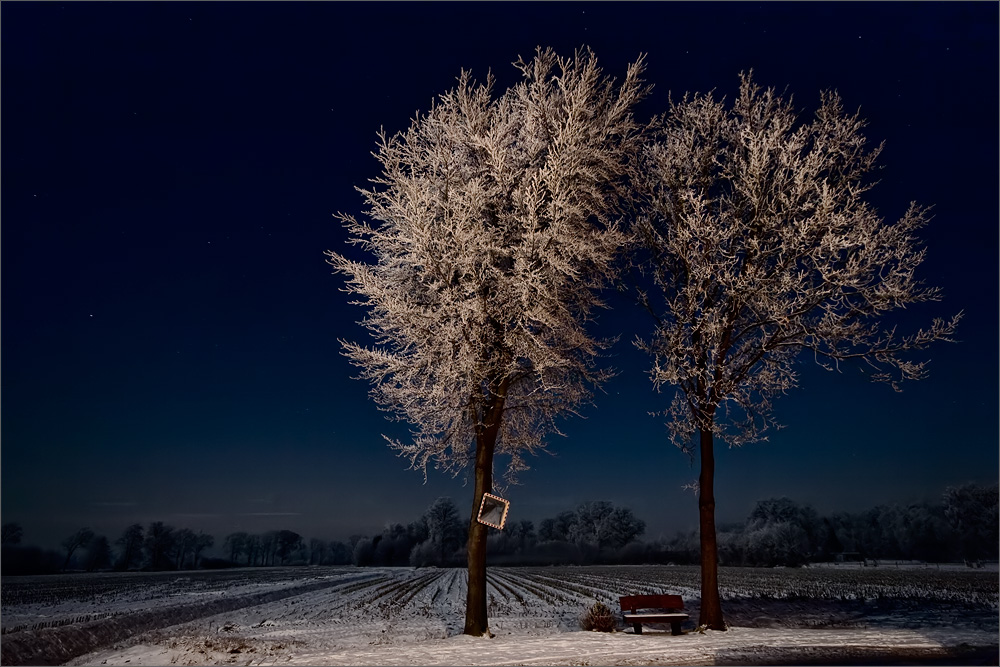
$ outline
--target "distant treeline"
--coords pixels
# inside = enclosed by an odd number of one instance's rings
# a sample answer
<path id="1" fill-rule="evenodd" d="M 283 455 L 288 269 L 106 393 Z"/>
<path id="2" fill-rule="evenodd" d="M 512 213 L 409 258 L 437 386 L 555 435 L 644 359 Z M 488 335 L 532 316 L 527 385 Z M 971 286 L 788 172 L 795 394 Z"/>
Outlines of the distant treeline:
<path id="1" fill-rule="evenodd" d="M 62 541 L 63 553 L 20 545 L 24 533 L 17 522 L 2 525 L 2 575 L 49 573 L 70 570 L 153 570 L 290 565 L 420 566 L 464 567 L 468 528 L 450 497 L 436 500 L 419 519 L 408 524 L 390 523 L 376 536 L 353 535 L 348 541 L 307 540 L 291 530 L 277 530 L 256 534 L 235 531 L 224 539 L 222 557 L 203 557 L 203 553 L 215 544 L 212 536 L 155 522 L 146 527 L 133 523 L 115 542 L 115 552 L 107 538 L 84 528 Z M 764 566 L 797 566 L 820 561 L 897 559 L 976 564 L 998 558 L 998 486 L 966 485 L 947 489 L 939 503 L 879 506 L 864 512 L 821 516 L 812 508 L 786 498 L 759 501 L 744 523 L 718 527 L 719 559 L 723 565 Z M 640 541 L 646 525 L 629 510 L 605 501 L 591 501 L 540 522 L 537 529 L 532 521 L 508 522 L 503 531 L 491 531 L 487 545 L 489 565 L 698 563 L 699 557 L 698 531 L 681 532 L 669 539 Z"/>
<path id="2" fill-rule="evenodd" d="M 922 503 L 907 505 L 884 505 L 859 513 L 839 513 L 821 517 L 814 509 L 785 498 L 760 501 L 743 524 L 719 527 L 718 540 L 720 563 L 727 565 L 770 566 L 797 566 L 812 562 L 843 560 L 869 561 L 882 559 L 945 562 L 965 561 L 968 565 L 981 565 L 984 560 L 998 559 L 998 485 L 987 487 L 970 484 L 946 490 L 940 503 Z M 670 545 L 672 551 L 684 553 L 677 562 L 697 562 L 699 552 L 697 533 L 677 536 Z"/>
<path id="3" fill-rule="evenodd" d="M 23 529 L 16 521 L 2 525 L 2 556 L 0 560 L 0 571 L 3 575 L 44 574 L 70 570 L 100 571 L 115 570 L 163 570 L 194 569 L 205 566 L 207 559 L 202 558 L 203 552 L 214 545 L 214 537 L 200 532 L 196 534 L 188 528 L 177 529 L 157 520 L 145 528 L 140 524 L 133 524 L 127 527 L 115 542 L 117 553 L 106 536 L 96 534 L 89 528 L 81 528 L 61 542 L 62 552 L 41 549 L 34 546 L 22 546 Z"/>
<path id="4" fill-rule="evenodd" d="M 939 503 L 879 506 L 867 511 L 820 516 L 814 509 L 786 498 L 759 501 L 744 522 L 718 528 L 720 563 L 732 566 L 799 566 L 810 562 L 893 559 L 945 562 L 963 561 L 971 565 L 998 558 L 998 487 L 969 484 L 947 489 Z M 641 541 L 645 526 L 630 510 L 604 502 L 590 502 L 541 522 L 536 532 L 532 521 L 509 523 L 503 531 L 493 531 L 488 540 L 488 563 L 497 565 L 699 563 L 700 553 L 698 531 L 681 532 L 669 539 Z M 353 536 L 349 544 L 333 543 L 328 547 L 338 562 L 360 565 L 464 566 L 466 529 L 450 499 L 442 497 L 419 520 L 408 525 L 390 524 L 376 537 Z"/>

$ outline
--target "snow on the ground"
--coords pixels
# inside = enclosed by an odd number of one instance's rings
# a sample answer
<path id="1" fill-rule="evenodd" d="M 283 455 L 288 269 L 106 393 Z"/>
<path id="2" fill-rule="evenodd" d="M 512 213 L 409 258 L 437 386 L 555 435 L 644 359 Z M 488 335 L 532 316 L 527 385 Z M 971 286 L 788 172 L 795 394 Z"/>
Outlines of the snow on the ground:
<path id="1" fill-rule="evenodd" d="M 335 642 L 304 643 L 252 641 L 219 642 L 210 637 L 174 637 L 164 642 L 93 653 L 68 664 L 79 665 L 191 665 L 214 664 L 263 665 L 611 665 L 669 664 L 677 665 L 773 663 L 776 656 L 793 655 L 829 656 L 831 663 L 844 656 L 883 658 L 922 655 L 935 659 L 948 655 L 942 649 L 960 646 L 990 646 L 998 637 L 974 630 L 866 630 L 733 628 L 725 632 L 691 632 L 675 637 L 667 631 L 635 635 L 628 632 L 607 633 L 571 631 L 542 636 L 513 634 L 486 639 L 459 635 L 447 638 L 396 642 L 390 640 L 378 645 L 337 647 Z"/>
<path id="2" fill-rule="evenodd" d="M 350 576 L 348 570 L 333 570 L 320 574 L 315 570 L 304 572 L 302 568 L 240 568 L 231 570 L 144 573 L 126 572 L 8 577 L 3 580 L 3 613 L 0 621 L 5 632 L 24 626 L 56 624 L 81 617 L 98 618 L 185 605 L 196 602 L 297 587 L 303 584 Z"/>
<path id="3" fill-rule="evenodd" d="M 358 568 L 300 569 L 300 583 L 327 576 L 322 587 L 308 583 L 302 593 L 251 604 L 236 604 L 221 611 L 217 603 L 202 617 L 148 631 L 70 660 L 69 665 L 323 664 L 342 665 L 741 664 L 851 659 L 854 663 L 914 660 L 914 655 L 939 659 L 973 646 L 995 656 L 998 640 L 996 572 L 952 570 L 829 569 L 773 570 L 725 569 L 721 579 L 729 632 L 697 632 L 697 568 L 658 566 L 490 568 L 488 591 L 491 639 L 462 636 L 465 607 L 464 569 Z M 619 594 L 658 593 L 681 594 L 691 618 L 680 637 L 652 627 L 637 636 L 630 629 L 609 634 L 580 631 L 580 615 L 598 599 L 617 611 Z M 287 587 L 289 577 L 271 575 L 276 586 Z M 49 628 L 39 634 L 55 637 L 64 628 Z M 208 584 L 193 592 L 213 590 Z M 136 594 L 146 604 L 149 594 Z M 238 578 L 239 590 L 248 584 Z"/>

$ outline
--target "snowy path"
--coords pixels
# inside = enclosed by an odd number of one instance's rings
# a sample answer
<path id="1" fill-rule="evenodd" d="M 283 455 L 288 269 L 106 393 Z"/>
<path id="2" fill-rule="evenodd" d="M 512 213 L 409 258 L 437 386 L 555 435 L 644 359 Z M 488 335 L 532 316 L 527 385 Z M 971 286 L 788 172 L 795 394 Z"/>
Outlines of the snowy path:
<path id="1" fill-rule="evenodd" d="M 215 644 L 208 648 L 200 641 L 179 639 L 155 645 L 140 645 L 121 650 L 98 652 L 70 665 L 165 665 L 169 664 L 312 665 L 648 665 L 772 664 L 776 662 L 829 660 L 832 664 L 847 658 L 854 662 L 888 662 L 898 664 L 973 655 L 980 660 L 996 655 L 996 636 L 974 631 L 852 630 L 806 630 L 734 628 L 726 632 L 689 633 L 679 637 L 653 632 L 638 636 L 627 633 L 566 632 L 545 636 L 499 635 L 493 639 L 462 636 L 349 648 L 327 646 L 274 644 L 269 647 L 245 643 L 239 651 Z M 954 648 L 961 645 L 985 647 L 977 652 Z"/>

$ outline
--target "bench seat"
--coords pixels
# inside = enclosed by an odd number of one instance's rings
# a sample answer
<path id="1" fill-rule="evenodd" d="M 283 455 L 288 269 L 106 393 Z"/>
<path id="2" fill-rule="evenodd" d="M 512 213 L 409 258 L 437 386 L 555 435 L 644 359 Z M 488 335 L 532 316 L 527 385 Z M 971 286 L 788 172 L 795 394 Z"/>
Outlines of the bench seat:
<path id="1" fill-rule="evenodd" d="M 659 611 L 655 612 L 639 612 L 640 609 L 659 609 L 666 610 L 683 609 L 683 604 L 680 596 L 664 595 L 647 595 L 643 596 L 624 596 L 619 599 L 625 623 L 633 625 L 634 634 L 642 634 L 642 623 L 663 623 L 671 625 L 671 635 L 681 635 L 681 624 L 689 618 L 687 613 Z"/>

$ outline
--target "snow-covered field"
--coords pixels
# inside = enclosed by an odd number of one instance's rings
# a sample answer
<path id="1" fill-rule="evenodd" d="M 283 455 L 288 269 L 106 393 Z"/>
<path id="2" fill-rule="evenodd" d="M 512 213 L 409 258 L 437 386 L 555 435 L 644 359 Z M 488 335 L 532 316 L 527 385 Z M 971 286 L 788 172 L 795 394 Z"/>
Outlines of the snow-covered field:
<path id="1" fill-rule="evenodd" d="M 852 566 L 792 569 L 723 568 L 719 575 L 730 632 L 697 631 L 699 577 L 695 567 L 625 566 L 489 568 L 489 609 L 492 638 L 464 637 L 465 570 L 426 568 L 308 568 L 248 569 L 209 572 L 5 578 L 2 583 L 2 664 L 164 664 L 486 665 L 497 664 L 689 664 L 941 662 L 997 664 L 998 622 L 998 571 L 926 567 Z M 607 634 L 580 631 L 579 617 L 597 599 L 618 611 L 618 595 L 641 593 L 681 594 L 692 618 L 681 637 L 653 627 L 638 637 L 629 629 Z"/>

